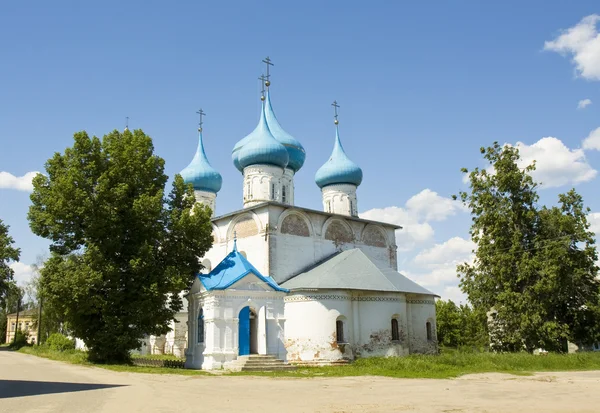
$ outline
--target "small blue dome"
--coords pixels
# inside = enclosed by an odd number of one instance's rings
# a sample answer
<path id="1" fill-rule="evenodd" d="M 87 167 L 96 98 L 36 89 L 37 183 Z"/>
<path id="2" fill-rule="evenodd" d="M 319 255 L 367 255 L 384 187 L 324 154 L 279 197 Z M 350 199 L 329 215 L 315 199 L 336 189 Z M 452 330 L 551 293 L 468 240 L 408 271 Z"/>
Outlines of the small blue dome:
<path id="1" fill-rule="evenodd" d="M 298 141 L 283 129 L 279 123 L 272 108 L 269 91 L 267 88 L 265 115 L 269 129 L 276 140 L 280 142 L 287 150 L 289 157 L 289 161 L 287 167 L 296 172 L 303 166 L 306 156 L 305 150 L 299 141 Z"/>
<path id="2" fill-rule="evenodd" d="M 349 159 L 345 153 L 339 138 L 338 128 L 336 126 L 336 135 L 334 147 L 331 155 L 329 159 L 317 172 L 315 176 L 315 183 L 321 188 L 329 185 L 340 184 L 352 184 L 358 186 L 361 184 L 363 176 L 362 170 L 359 166 Z"/>
<path id="3" fill-rule="evenodd" d="M 263 103 L 259 123 L 254 131 L 240 142 L 244 142 L 240 149 L 232 154 L 234 161 L 234 166 L 237 162 L 242 169 L 250 165 L 263 164 L 275 165 L 284 168 L 288 165 L 289 156 L 285 147 L 275 139 L 268 126 L 265 115 L 265 106 Z M 237 161 L 235 156 L 237 152 Z"/>
<path id="4" fill-rule="evenodd" d="M 205 153 L 202 136 L 202 132 L 199 132 L 199 141 L 196 153 L 190 164 L 184 169 L 180 173 L 185 183 L 192 183 L 195 190 L 211 192 L 216 194 L 222 188 L 222 176 L 210 164 Z"/>

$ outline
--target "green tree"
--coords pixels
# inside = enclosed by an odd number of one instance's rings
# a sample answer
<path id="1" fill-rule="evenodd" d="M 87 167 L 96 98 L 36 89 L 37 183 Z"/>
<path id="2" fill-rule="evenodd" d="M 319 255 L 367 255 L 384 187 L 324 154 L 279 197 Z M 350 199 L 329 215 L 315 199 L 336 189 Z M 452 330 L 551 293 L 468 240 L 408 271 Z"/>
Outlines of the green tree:
<path id="1" fill-rule="evenodd" d="M 456 347 L 462 345 L 463 327 L 463 321 L 460 309 L 452 300 L 436 300 L 436 326 L 438 342 L 441 346 Z"/>
<path id="2" fill-rule="evenodd" d="M 8 314 L 16 313 L 17 311 L 18 303 L 20 303 L 19 308 L 21 312 L 25 309 L 23 305 L 24 292 L 22 288 L 18 287 L 14 281 L 10 281 L 7 285 L 3 299 L 3 304 L 0 308 L 0 343 L 4 343 L 6 341 L 7 323 L 7 318 Z"/>
<path id="3" fill-rule="evenodd" d="M 14 275 L 14 270 L 10 267 L 10 263 L 13 262 L 19 261 L 20 253 L 20 249 L 13 247 L 14 239 L 8 234 L 9 226 L 4 224 L 0 218 L 0 307 L 4 307 L 7 292 Z"/>
<path id="4" fill-rule="evenodd" d="M 470 234 L 477 246 L 475 263 L 459 265 L 457 269 L 461 280 L 460 286 L 477 312 L 489 312 L 493 347 L 506 351 L 532 350 L 538 347 L 556 351 L 564 351 L 566 341 L 589 342 L 598 338 L 597 325 L 600 294 L 600 283 L 596 277 L 598 270 L 596 265 L 597 253 L 587 219 L 588 209 L 584 208 L 582 198 L 573 190 L 559 197 L 560 207 L 538 208 L 537 184 L 529 174 L 535 169 L 535 164 L 519 168 L 520 155 L 517 148 L 495 144 L 491 147 L 480 149 L 490 166 L 490 170 L 477 168 L 469 173 L 470 191 L 460 193 L 461 200 L 471 209 L 472 223 Z"/>
<path id="5" fill-rule="evenodd" d="M 41 270 L 40 291 L 45 305 L 50 305 L 62 314 L 74 335 L 84 340 L 89 350 L 89 359 L 102 362 L 129 360 L 129 350 L 139 348 L 141 338 L 148 334 L 165 334 L 169 329 L 168 324 L 183 304 L 179 293 L 190 286 L 195 274 L 202 268 L 199 259 L 212 245 L 211 209 L 195 203 L 192 185 L 186 186 L 180 176 L 176 174 L 170 194 L 165 197 L 164 160 L 155 155 L 151 138 L 140 131 L 114 131 L 100 139 L 81 132 L 74 134 L 74 144 L 63 153 L 56 153 L 45 165 L 46 175 L 39 174 L 33 181 L 34 189 L 28 216 L 32 232 L 52 241 L 50 257 Z"/>
<path id="6" fill-rule="evenodd" d="M 439 344 L 448 347 L 461 347 L 465 346 L 479 348 L 488 346 L 488 335 L 485 326 L 485 317 L 472 310 L 470 306 L 462 304 L 458 306 L 451 300 L 437 300 L 436 305 L 437 335 Z"/>

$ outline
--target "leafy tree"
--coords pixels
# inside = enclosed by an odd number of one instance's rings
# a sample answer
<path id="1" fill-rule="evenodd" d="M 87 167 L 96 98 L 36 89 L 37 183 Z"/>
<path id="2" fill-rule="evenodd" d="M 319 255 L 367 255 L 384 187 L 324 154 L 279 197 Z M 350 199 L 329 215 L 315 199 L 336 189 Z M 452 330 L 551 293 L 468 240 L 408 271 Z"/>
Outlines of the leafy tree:
<path id="1" fill-rule="evenodd" d="M 559 196 L 560 206 L 549 208 L 538 208 L 537 184 L 529 174 L 535 169 L 535 163 L 522 169 L 517 165 L 520 159 L 518 148 L 507 146 L 501 147 L 497 142 L 491 147 L 480 149 L 490 166 L 489 170 L 476 168 L 469 174 L 470 192 L 460 192 L 460 198 L 471 210 L 472 217 L 471 236 L 477 246 L 474 264 L 461 264 L 457 269 L 461 278 L 461 287 L 477 312 L 489 312 L 493 346 L 501 350 L 514 351 L 542 347 L 548 350 L 564 351 L 566 341 L 589 342 L 599 338 L 597 329 L 599 317 L 600 283 L 596 277 L 598 269 L 595 263 L 598 257 L 587 219 L 588 210 L 583 205 L 583 200 L 574 190 Z"/>
<path id="2" fill-rule="evenodd" d="M 7 286 L 4 296 L 4 304 L 0 308 L 0 343 L 5 342 L 6 338 L 8 314 L 17 313 L 17 304 L 20 303 L 19 307 L 21 311 L 28 308 L 23 306 L 23 301 L 24 293 L 22 288 L 18 287 L 14 281 L 10 281 Z"/>
<path id="3" fill-rule="evenodd" d="M 462 305 L 458 306 L 451 300 L 436 300 L 437 335 L 439 344 L 448 347 L 461 347 L 466 346 L 479 348 L 488 346 L 488 335 L 485 326 L 485 320 L 467 305 Z"/>
<path id="4" fill-rule="evenodd" d="M 13 247 L 14 239 L 8 234 L 9 226 L 4 224 L 0 218 L 0 307 L 4 307 L 6 296 L 10 283 L 13 279 L 14 271 L 10 266 L 10 262 L 18 261 L 20 256 L 20 249 Z"/>
<path id="5" fill-rule="evenodd" d="M 462 328 L 463 324 L 462 315 L 459 307 L 451 300 L 446 301 L 442 300 L 436 300 L 436 327 L 438 342 L 441 346 L 456 347 L 462 344 L 461 338 L 463 334 Z"/>
<path id="6" fill-rule="evenodd" d="M 40 289 L 45 305 L 50 305 L 63 315 L 74 335 L 84 340 L 89 350 L 89 358 L 98 362 L 129 360 L 129 351 L 140 347 L 140 339 L 147 334 L 165 334 L 169 329 L 168 324 L 183 304 L 179 293 L 191 285 L 194 275 L 202 268 L 198 260 L 212 245 L 211 209 L 195 203 L 192 185 L 186 186 L 180 176 L 176 175 L 169 196 L 164 194 L 167 177 L 164 173 L 164 160 L 155 155 L 151 139 L 140 130 L 126 132 L 114 131 L 100 139 L 81 132 L 74 134 L 74 145 L 62 153 L 56 153 L 45 165 L 46 175 L 39 174 L 33 181 L 32 205 L 28 215 L 33 233 L 53 241 L 50 247 L 51 255 L 41 270 Z"/>

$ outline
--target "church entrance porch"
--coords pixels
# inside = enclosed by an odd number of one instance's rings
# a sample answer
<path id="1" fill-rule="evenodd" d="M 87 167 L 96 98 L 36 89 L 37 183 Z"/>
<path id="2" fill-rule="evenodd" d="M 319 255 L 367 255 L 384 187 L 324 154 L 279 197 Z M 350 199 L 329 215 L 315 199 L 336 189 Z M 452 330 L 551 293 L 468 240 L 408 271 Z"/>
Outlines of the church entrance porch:
<path id="1" fill-rule="evenodd" d="M 240 310 L 239 317 L 239 356 L 243 355 L 258 354 L 258 321 L 256 311 L 248 306 L 246 306 Z"/>

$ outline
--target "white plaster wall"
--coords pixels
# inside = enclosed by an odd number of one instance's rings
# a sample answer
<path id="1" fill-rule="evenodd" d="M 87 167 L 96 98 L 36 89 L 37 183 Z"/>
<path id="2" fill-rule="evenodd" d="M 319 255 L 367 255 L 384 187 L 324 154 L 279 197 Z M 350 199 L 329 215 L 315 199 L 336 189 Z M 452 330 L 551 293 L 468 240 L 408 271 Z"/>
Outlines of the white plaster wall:
<path id="1" fill-rule="evenodd" d="M 287 351 L 287 359 L 291 362 L 314 361 L 333 361 L 345 358 L 352 359 L 353 357 L 350 346 L 338 345 L 336 338 L 336 321 L 340 315 L 346 317 L 345 332 L 345 337 L 353 337 L 351 317 L 352 311 L 350 294 L 343 291 L 331 291 L 326 294 L 319 293 L 309 294 L 300 293 L 296 294 L 290 294 L 285 300 L 285 347 Z"/>
<path id="2" fill-rule="evenodd" d="M 339 251 L 356 248 L 360 248 L 372 261 L 379 265 L 396 269 L 397 261 L 394 229 L 382 227 L 382 232 L 386 233 L 388 246 L 380 247 L 365 245 L 361 240 L 361 232 L 368 224 L 360 221 L 346 220 L 342 217 L 335 215 L 335 219 L 343 220 L 349 224 L 355 240 L 354 242 L 337 244 L 333 241 L 324 238 L 324 232 L 331 216 L 275 205 L 264 206 L 268 212 L 267 216 L 261 214 L 261 219 L 269 223 L 268 246 L 268 262 L 269 274 L 278 282 L 282 282 Z M 283 218 L 291 211 L 301 215 L 308 221 L 311 237 L 306 237 L 281 233 L 279 228 Z"/>
<path id="3" fill-rule="evenodd" d="M 219 369 L 238 358 L 239 350 L 239 313 L 242 308 L 249 305 L 257 315 L 264 315 L 264 322 L 258 322 L 259 354 L 272 354 L 284 360 L 286 356 L 283 344 L 284 314 L 284 306 L 283 299 L 286 294 L 282 292 L 276 292 L 264 287 L 264 283 L 256 277 L 249 275 L 225 291 L 218 291 L 208 292 L 198 287 L 199 282 L 196 283 L 196 291 L 187 296 L 190 301 L 190 310 L 188 316 L 189 333 L 188 338 L 188 345 L 189 349 L 186 353 L 186 367 L 198 369 Z M 204 309 L 205 339 L 204 343 L 197 343 L 197 318 L 200 307 Z"/>
<path id="4" fill-rule="evenodd" d="M 196 200 L 196 202 L 206 205 L 210 207 L 212 212 L 212 216 L 214 216 L 215 211 L 216 207 L 216 199 L 217 195 L 214 193 L 205 191 L 195 190 L 194 189 L 194 193 Z"/>
<path id="5" fill-rule="evenodd" d="M 294 177 L 295 173 L 292 169 L 286 168 L 282 177 L 281 184 L 282 184 L 281 197 L 281 202 L 290 205 L 294 205 L 294 194 L 295 190 L 294 185 Z M 285 200 L 283 197 L 283 186 L 287 187 L 286 188 L 285 195 Z"/>
<path id="6" fill-rule="evenodd" d="M 367 292 L 338 290 L 323 292 L 292 292 L 285 300 L 285 343 L 289 362 L 330 362 L 346 358 L 381 356 L 403 356 L 413 352 L 430 353 L 437 351 L 436 340 L 427 341 L 424 323 L 428 320 L 435 322 L 435 306 L 432 315 L 430 304 L 408 304 L 404 293 Z M 346 344 L 339 344 L 336 340 L 336 320 L 341 316 L 344 322 L 344 337 Z M 392 340 L 392 318 L 397 318 L 399 326 L 399 340 Z M 434 297 L 420 296 L 420 301 L 426 302 Z"/>
<path id="7" fill-rule="evenodd" d="M 356 192 L 357 186 L 349 184 L 339 184 L 335 185 L 329 185 L 322 188 L 323 210 L 328 213 L 331 213 L 350 216 L 358 216 L 357 199 Z"/>
<path id="8" fill-rule="evenodd" d="M 409 336 L 409 345 L 411 353 L 437 353 L 438 348 L 437 344 L 436 321 L 435 302 L 433 296 L 423 296 L 411 295 L 407 297 L 407 311 L 409 319 L 409 329 L 412 329 Z M 429 321 L 432 325 L 432 339 L 427 341 L 426 323 Z"/>
<path id="9" fill-rule="evenodd" d="M 244 177 L 243 182 L 243 200 L 245 208 L 269 201 L 274 201 L 281 202 L 281 190 L 282 184 L 289 185 L 290 180 L 289 176 L 284 177 L 284 169 L 273 165 L 252 165 L 245 168 L 243 172 Z"/>
<path id="10" fill-rule="evenodd" d="M 353 306 L 353 321 L 359 328 L 354 330 L 359 332 L 355 337 L 353 343 L 353 351 L 356 357 L 385 356 L 401 356 L 409 354 L 409 344 L 407 328 L 406 300 L 404 294 L 392 293 L 365 293 L 358 295 L 354 295 L 352 302 Z M 399 326 L 399 341 L 392 341 L 392 318 L 397 318 Z"/>

